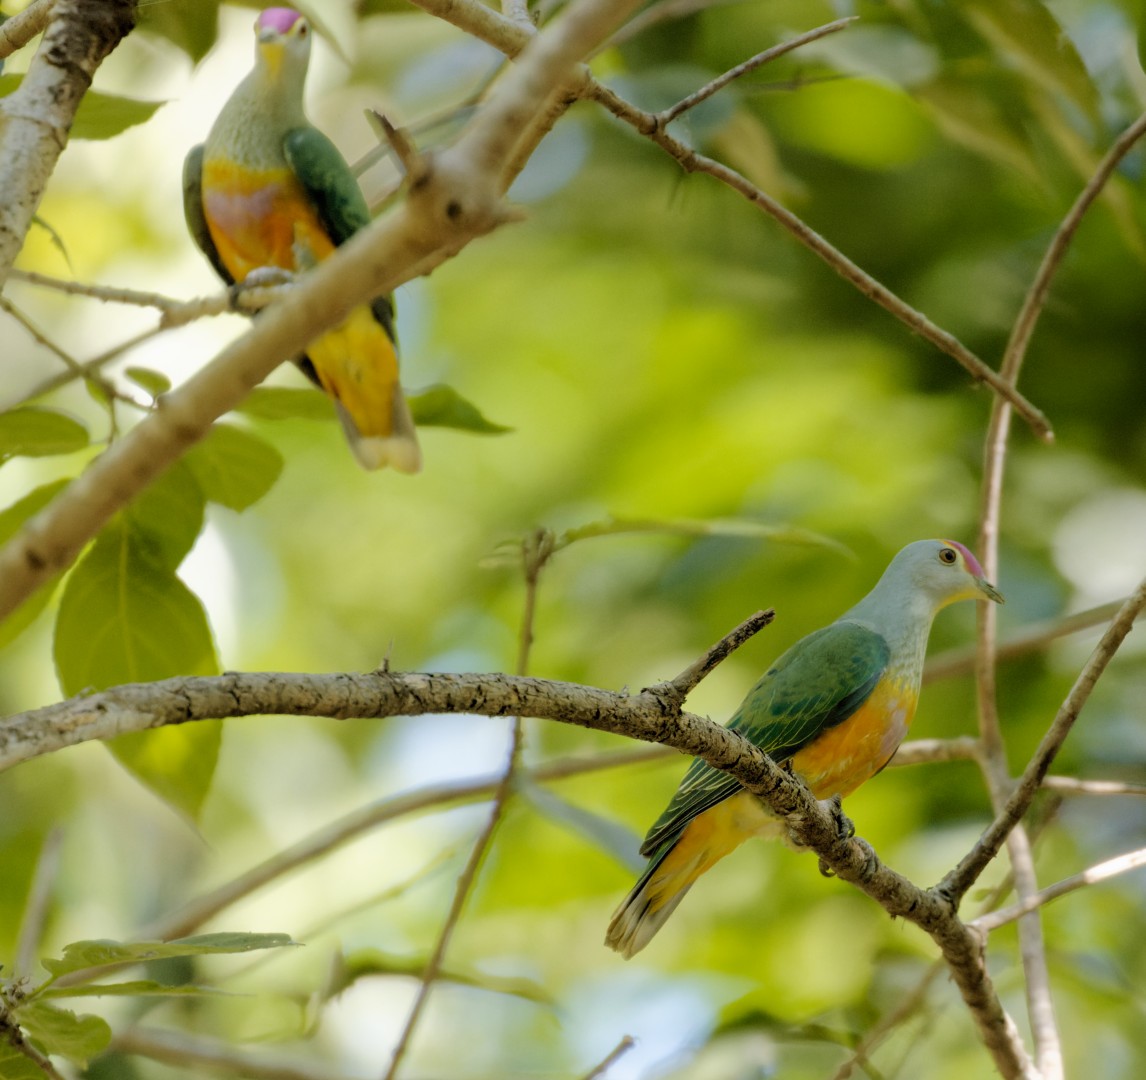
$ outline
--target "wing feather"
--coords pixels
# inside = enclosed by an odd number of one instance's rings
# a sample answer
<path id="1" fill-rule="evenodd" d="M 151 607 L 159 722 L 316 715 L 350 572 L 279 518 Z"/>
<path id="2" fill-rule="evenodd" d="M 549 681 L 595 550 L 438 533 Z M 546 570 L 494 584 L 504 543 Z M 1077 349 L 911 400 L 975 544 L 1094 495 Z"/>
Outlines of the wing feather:
<path id="1" fill-rule="evenodd" d="M 884 637 L 858 623 L 841 621 L 808 635 L 780 657 L 751 690 L 728 724 L 781 765 L 820 734 L 839 724 L 855 713 L 876 687 L 890 660 L 890 650 Z M 693 819 L 741 789 L 737 779 L 708 765 L 703 759 L 693 760 L 671 802 L 649 831 L 641 848 L 642 854 L 651 855 L 667 841 L 675 839 Z"/>

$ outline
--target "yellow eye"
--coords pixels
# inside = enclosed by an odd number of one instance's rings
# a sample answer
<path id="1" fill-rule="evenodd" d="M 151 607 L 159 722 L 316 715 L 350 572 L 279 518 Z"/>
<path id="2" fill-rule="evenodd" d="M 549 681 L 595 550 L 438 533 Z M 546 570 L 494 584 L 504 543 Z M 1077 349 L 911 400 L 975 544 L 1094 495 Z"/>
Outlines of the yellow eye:
<path id="1" fill-rule="evenodd" d="M 951 548 L 945 547 L 939 550 L 939 558 L 941 562 L 950 565 L 956 563 L 958 557 L 956 552 Z"/>

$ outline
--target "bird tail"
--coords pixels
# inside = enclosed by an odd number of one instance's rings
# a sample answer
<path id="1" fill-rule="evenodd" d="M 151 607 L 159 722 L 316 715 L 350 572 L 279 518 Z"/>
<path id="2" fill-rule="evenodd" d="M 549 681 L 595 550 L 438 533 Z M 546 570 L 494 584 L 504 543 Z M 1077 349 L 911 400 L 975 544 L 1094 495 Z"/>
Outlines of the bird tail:
<path id="1" fill-rule="evenodd" d="M 690 887 L 698 878 L 750 836 L 783 837 L 785 827 L 754 797 L 743 790 L 694 817 L 680 832 L 666 840 L 651 856 L 648 867 L 612 916 L 604 943 L 628 959 L 644 948 L 677 907 Z"/>
<path id="2" fill-rule="evenodd" d="M 347 408 L 340 402 L 336 402 L 338 414 L 348 441 L 359 463 L 367 470 L 376 470 L 389 465 L 397 471 L 408 474 L 418 473 L 422 467 L 422 457 L 409 407 L 401 388 L 395 385 L 392 399 L 390 432 L 386 435 L 364 435 Z"/>

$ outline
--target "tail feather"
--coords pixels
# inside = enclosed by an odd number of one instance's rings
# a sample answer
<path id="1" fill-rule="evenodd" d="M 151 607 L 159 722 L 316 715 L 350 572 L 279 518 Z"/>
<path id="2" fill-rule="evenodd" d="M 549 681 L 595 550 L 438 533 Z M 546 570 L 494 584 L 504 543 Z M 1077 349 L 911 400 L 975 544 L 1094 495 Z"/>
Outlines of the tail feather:
<path id="1" fill-rule="evenodd" d="M 669 855 L 674 851 L 678 838 L 666 844 L 651 860 L 649 866 L 613 914 L 606 933 L 605 944 L 628 960 L 645 947 L 677 907 L 699 873 L 693 874 L 692 879 L 681 885 L 677 885 L 678 879 L 685 877 L 688 869 L 694 869 L 701 856 L 693 857 L 684 873 L 671 866 L 661 870 Z"/>
<path id="2" fill-rule="evenodd" d="M 385 436 L 362 434 L 348 410 L 339 402 L 335 403 L 346 437 L 357 460 L 366 470 L 376 470 L 389 465 L 399 472 L 410 474 L 418 473 L 422 467 L 421 451 L 417 440 L 415 428 L 406 400 L 400 389 L 396 388 L 393 404 L 393 419 L 391 433 Z"/>

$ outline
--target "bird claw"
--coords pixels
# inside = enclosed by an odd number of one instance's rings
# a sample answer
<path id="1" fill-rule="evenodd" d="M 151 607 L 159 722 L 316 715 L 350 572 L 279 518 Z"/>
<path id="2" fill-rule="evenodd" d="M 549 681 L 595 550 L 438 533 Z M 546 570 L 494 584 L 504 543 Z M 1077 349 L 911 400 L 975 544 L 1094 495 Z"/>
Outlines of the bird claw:
<path id="1" fill-rule="evenodd" d="M 839 839 L 844 840 L 851 840 L 856 834 L 855 825 L 842 809 L 842 797 L 838 793 L 827 800 L 828 810 L 835 822 Z"/>
<path id="2" fill-rule="evenodd" d="M 252 308 L 258 309 L 261 305 L 257 301 L 248 301 L 248 294 L 253 290 L 289 284 L 294 281 L 294 275 L 289 271 L 279 267 L 268 266 L 255 268 L 240 282 L 231 285 L 228 291 L 231 309 L 240 314 L 252 314 Z"/>

